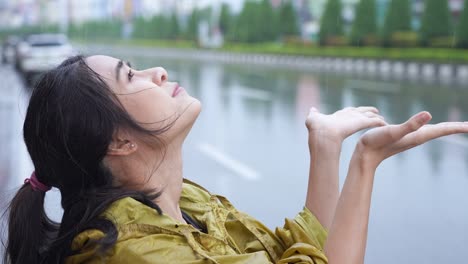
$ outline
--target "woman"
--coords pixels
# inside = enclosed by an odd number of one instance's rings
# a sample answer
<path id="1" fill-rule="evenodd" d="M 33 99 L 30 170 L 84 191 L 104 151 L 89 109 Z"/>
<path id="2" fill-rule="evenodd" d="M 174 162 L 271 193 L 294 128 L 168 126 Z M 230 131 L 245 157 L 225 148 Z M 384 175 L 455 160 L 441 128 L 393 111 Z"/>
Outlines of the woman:
<path id="1" fill-rule="evenodd" d="M 376 168 L 385 158 L 440 136 L 468 132 L 467 123 L 448 123 L 431 126 L 424 126 L 430 119 L 429 113 L 422 112 L 400 125 L 387 125 L 374 107 L 348 108 L 326 116 L 312 108 L 306 122 L 309 133 L 311 164 L 309 186 L 304 209 L 292 220 L 286 220 L 284 227 L 273 232 L 256 220 L 236 210 L 225 197 L 213 195 L 194 183 L 183 179 L 182 164 L 182 145 L 201 109 L 201 104 L 176 83 L 170 82 L 167 72 L 160 67 L 138 71 L 117 59 L 105 56 L 77 57 L 69 59 L 57 68 L 45 74 L 32 93 L 24 125 L 24 138 L 36 170 L 16 194 L 10 206 L 8 246 L 5 260 L 11 263 L 281 263 L 363 263 L 367 233 L 367 227 L 373 179 Z M 338 190 L 338 164 L 342 140 L 361 129 L 378 126 L 360 138 L 350 164 L 347 179 L 340 196 Z M 53 223 L 44 212 L 44 194 L 52 186 L 58 188 L 62 196 L 63 217 L 60 224 Z"/>

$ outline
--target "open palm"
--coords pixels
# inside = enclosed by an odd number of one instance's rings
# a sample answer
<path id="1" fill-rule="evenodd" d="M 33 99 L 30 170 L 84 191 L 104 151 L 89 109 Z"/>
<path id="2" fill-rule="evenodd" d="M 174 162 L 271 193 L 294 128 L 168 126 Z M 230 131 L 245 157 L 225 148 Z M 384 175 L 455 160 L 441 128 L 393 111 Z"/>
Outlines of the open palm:
<path id="1" fill-rule="evenodd" d="M 412 117 L 403 124 L 395 125 L 389 125 L 369 130 L 361 138 L 359 144 L 366 154 L 367 159 L 376 166 L 385 159 L 396 154 L 425 143 L 433 139 L 453 134 L 468 133 L 468 122 L 446 122 L 433 125 L 426 125 L 432 118 L 429 112 L 420 112 Z"/>
<path id="2" fill-rule="evenodd" d="M 368 128 L 387 125 L 383 117 L 378 114 L 380 112 L 374 107 L 348 107 L 329 115 L 321 113 L 315 108 L 312 107 L 306 120 L 306 124 L 310 135 L 316 135 L 323 139 L 328 139 L 333 141 L 340 142 L 351 135 L 361 130 Z"/>

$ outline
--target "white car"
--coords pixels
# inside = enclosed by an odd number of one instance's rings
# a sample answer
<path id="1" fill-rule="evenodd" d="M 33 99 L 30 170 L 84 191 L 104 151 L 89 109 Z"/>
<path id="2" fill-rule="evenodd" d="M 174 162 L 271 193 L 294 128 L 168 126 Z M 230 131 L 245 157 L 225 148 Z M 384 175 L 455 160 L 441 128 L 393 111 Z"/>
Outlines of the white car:
<path id="1" fill-rule="evenodd" d="M 34 34 L 27 37 L 17 46 L 17 62 L 18 70 L 24 74 L 27 77 L 33 74 L 44 72 L 57 66 L 66 59 L 74 54 L 73 49 L 65 35 L 61 34 Z"/>

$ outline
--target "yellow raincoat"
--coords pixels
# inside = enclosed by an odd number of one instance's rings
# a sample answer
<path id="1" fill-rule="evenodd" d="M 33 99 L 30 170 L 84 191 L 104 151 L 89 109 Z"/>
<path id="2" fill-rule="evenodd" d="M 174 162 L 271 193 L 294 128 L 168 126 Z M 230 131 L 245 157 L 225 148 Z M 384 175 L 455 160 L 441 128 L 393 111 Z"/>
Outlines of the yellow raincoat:
<path id="1" fill-rule="evenodd" d="M 283 228 L 277 228 L 274 233 L 257 220 L 236 210 L 226 198 L 212 194 L 194 183 L 184 179 L 183 189 L 180 204 L 181 209 L 193 219 L 206 227 L 208 233 L 203 233 L 191 225 L 183 224 L 166 215 L 160 215 L 153 209 L 131 198 L 124 198 L 113 203 L 104 214 L 108 219 L 112 220 L 118 229 L 118 238 L 114 247 L 104 256 L 96 256 L 92 241 L 101 238 L 104 234 L 97 230 L 87 230 L 76 236 L 72 243 L 72 249 L 80 252 L 67 258 L 66 264 L 89 263 L 87 264 L 103 263 L 122 264 L 127 263 L 143 264 L 166 263 L 189 264 L 215 263 L 226 264 L 259 264 L 276 263 L 327 264 L 327 259 L 323 251 L 324 243 L 327 237 L 327 232 L 311 212 L 306 207 L 292 220 L 287 218 Z"/>

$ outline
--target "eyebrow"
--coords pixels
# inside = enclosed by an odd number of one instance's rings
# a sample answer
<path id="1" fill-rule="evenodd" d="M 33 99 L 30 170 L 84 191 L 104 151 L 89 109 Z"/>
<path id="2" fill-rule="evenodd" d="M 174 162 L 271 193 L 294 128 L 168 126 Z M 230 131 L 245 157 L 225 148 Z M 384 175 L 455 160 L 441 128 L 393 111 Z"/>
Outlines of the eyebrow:
<path id="1" fill-rule="evenodd" d="M 125 63 L 121 60 L 120 59 L 115 68 L 115 70 L 116 80 L 119 81 L 120 73 L 121 70 L 124 64 Z M 126 65 L 131 68 L 131 63 L 127 61 L 128 62 L 125 62 Z"/>

